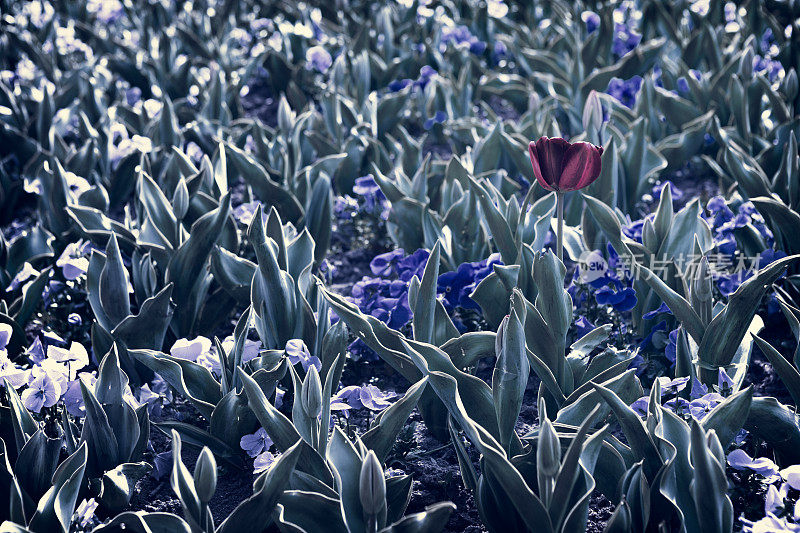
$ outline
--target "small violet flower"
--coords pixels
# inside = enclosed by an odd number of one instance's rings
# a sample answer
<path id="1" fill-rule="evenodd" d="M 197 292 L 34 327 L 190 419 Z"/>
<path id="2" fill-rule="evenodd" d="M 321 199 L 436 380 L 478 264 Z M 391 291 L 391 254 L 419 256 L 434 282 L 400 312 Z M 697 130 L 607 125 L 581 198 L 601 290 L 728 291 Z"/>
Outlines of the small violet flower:
<path id="1" fill-rule="evenodd" d="M 274 462 L 276 461 L 277 457 L 268 451 L 264 451 L 255 458 L 254 463 L 254 474 L 259 474 L 266 471 L 270 469 Z"/>
<path id="2" fill-rule="evenodd" d="M 287 357 L 292 365 L 296 365 L 299 361 L 305 372 L 312 365 L 320 372 L 322 365 L 318 357 L 311 355 L 303 340 L 299 339 L 292 339 L 287 342 L 284 350 Z"/>
<path id="3" fill-rule="evenodd" d="M 321 46 L 316 46 L 309 48 L 306 52 L 306 59 L 307 67 L 310 71 L 312 69 L 324 74 L 332 66 L 332 58 L 329 52 Z"/>
<path id="4" fill-rule="evenodd" d="M 242 436 L 240 440 L 240 446 L 250 457 L 255 458 L 263 452 L 267 450 L 272 446 L 273 442 L 263 427 L 258 429 L 255 433 Z"/>
<path id="5" fill-rule="evenodd" d="M 751 470 L 763 477 L 767 483 L 771 483 L 775 481 L 779 478 L 777 465 L 769 459 L 764 457 L 754 458 L 750 457 L 744 450 L 739 449 L 735 449 L 728 454 L 727 459 L 728 464 L 733 468 L 737 470 Z"/>
<path id="6" fill-rule="evenodd" d="M 21 399 L 26 408 L 32 412 L 39 413 L 43 407 L 49 408 L 56 404 L 60 398 L 61 392 L 58 382 L 45 373 L 40 375 L 34 379 L 22 393 Z"/>
<path id="7" fill-rule="evenodd" d="M 56 262 L 56 266 L 61 267 L 64 278 L 68 280 L 75 280 L 87 272 L 89 265 L 89 261 L 86 255 L 90 251 L 91 247 L 89 242 L 77 241 L 79 242 L 68 244 Z"/>

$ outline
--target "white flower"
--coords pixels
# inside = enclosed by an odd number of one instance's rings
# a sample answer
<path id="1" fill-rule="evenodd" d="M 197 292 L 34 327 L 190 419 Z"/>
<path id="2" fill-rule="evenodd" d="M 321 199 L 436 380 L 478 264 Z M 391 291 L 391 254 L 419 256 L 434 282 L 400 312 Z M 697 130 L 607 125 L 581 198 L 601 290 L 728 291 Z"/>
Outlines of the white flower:
<path id="1" fill-rule="evenodd" d="M 175 357 L 192 361 L 197 362 L 198 358 L 205 353 L 210 351 L 211 347 L 211 341 L 205 337 L 199 336 L 192 340 L 189 340 L 185 338 L 178 339 L 170 349 L 170 354 Z"/>
<path id="2" fill-rule="evenodd" d="M 0 350 L 5 350 L 12 335 L 13 330 L 11 324 L 2 323 L 0 326 Z"/>
<path id="3" fill-rule="evenodd" d="M 800 490 L 800 465 L 792 465 L 780 471 L 782 477 L 792 488 L 796 490 Z"/>
<path id="4" fill-rule="evenodd" d="M 82 527 L 86 527 L 90 522 L 99 504 L 92 498 L 88 500 L 84 499 L 76 510 L 75 512 L 78 523 Z"/>
<path id="5" fill-rule="evenodd" d="M 38 276 L 40 272 L 33 268 L 29 262 L 25 262 L 19 272 L 15 276 L 12 280 L 9 286 L 6 290 L 10 291 L 15 290 L 22 284 L 30 278 Z"/>
<path id="6" fill-rule="evenodd" d="M 501 0 L 488 0 L 487 5 L 488 16 L 499 19 L 505 17 L 509 9 L 507 5 Z"/>
<path id="7" fill-rule="evenodd" d="M 47 350 L 47 359 L 61 363 L 67 368 L 70 381 L 75 379 L 78 371 L 89 365 L 89 356 L 85 347 L 81 344 L 76 342 L 72 342 L 68 350 L 67 349 L 51 345 Z"/>
<path id="8" fill-rule="evenodd" d="M 0 353 L 0 385 L 2 385 L 2 380 L 5 379 L 17 390 L 28 382 L 28 371 L 21 368 L 16 365 L 9 359 L 6 351 L 2 350 Z"/>

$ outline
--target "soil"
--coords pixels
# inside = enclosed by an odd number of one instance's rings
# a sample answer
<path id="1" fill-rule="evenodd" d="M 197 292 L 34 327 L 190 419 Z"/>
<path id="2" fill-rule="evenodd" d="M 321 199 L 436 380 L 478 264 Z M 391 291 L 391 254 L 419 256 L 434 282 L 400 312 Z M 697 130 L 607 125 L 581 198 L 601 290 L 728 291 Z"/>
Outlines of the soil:
<path id="1" fill-rule="evenodd" d="M 214 496 L 208 504 L 217 523 L 221 523 L 235 508 L 238 504 L 252 494 L 252 487 L 255 477 L 249 467 L 245 470 L 217 460 L 217 487 Z M 170 486 L 169 475 L 171 464 L 171 457 L 166 472 L 159 473 L 154 471 L 137 483 L 136 492 L 130 504 L 130 510 L 153 512 L 170 512 L 183 516 L 181 504 Z M 165 406 L 159 416 L 151 416 L 151 449 L 146 452 L 144 460 L 153 465 L 157 454 L 171 451 L 172 447 L 171 439 L 154 425 L 162 421 L 182 421 L 203 427 L 201 418 L 190 404 L 176 397 L 173 403 Z M 182 451 L 182 458 L 190 472 L 193 472 L 200 450 L 196 447 L 184 444 Z"/>

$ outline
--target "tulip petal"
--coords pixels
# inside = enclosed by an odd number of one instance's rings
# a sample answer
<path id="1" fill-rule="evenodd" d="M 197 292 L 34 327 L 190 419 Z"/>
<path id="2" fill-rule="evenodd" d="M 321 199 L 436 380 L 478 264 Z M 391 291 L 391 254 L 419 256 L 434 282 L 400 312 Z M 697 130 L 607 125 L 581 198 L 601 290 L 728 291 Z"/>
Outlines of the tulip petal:
<path id="1" fill-rule="evenodd" d="M 539 167 L 541 176 L 540 184 L 549 190 L 559 190 L 559 179 L 562 173 L 563 163 L 570 144 L 562 138 L 555 138 L 541 137 L 535 144 L 536 161 Z M 531 156 L 533 162 L 533 151 L 529 149 Z M 534 169 L 538 166 L 534 163 Z"/>
<path id="2" fill-rule="evenodd" d="M 583 142 L 578 142 L 573 144 L 567 149 L 563 159 L 563 168 L 560 178 L 557 183 L 559 191 L 571 191 L 581 189 L 589 185 L 596 180 L 600 173 L 602 148 L 597 147 L 589 143 Z"/>
<path id="3" fill-rule="evenodd" d="M 550 185 L 546 182 L 543 176 L 539 161 L 538 153 L 536 148 L 536 144 L 533 140 L 529 144 L 529 153 L 535 177 L 538 182 L 541 186 L 547 190 L 552 191 L 556 190 Z"/>

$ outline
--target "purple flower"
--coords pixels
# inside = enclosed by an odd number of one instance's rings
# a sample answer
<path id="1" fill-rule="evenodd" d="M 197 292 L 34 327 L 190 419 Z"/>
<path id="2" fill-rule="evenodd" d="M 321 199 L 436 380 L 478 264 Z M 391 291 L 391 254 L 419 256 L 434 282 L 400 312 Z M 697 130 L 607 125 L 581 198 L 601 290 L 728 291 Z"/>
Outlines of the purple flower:
<path id="1" fill-rule="evenodd" d="M 724 368 L 720 368 L 718 375 L 718 381 L 717 388 L 722 392 L 732 392 L 734 385 L 732 378 L 728 375 Z"/>
<path id="2" fill-rule="evenodd" d="M 597 13 L 589 11 L 584 11 L 581 16 L 586 26 L 587 33 L 590 34 L 597 30 L 600 25 L 601 21 L 600 17 Z"/>
<path id="3" fill-rule="evenodd" d="M 658 380 L 661 386 L 662 394 L 668 393 L 672 394 L 676 394 L 681 391 L 685 389 L 687 385 L 690 378 L 686 377 L 671 379 L 668 377 L 659 377 Z"/>
<path id="4" fill-rule="evenodd" d="M 156 455 L 153 462 L 153 466 L 152 477 L 158 480 L 163 478 L 169 474 L 172 470 L 173 463 L 172 452 L 171 450 L 167 450 Z"/>
<path id="5" fill-rule="evenodd" d="M 51 345 L 47 349 L 47 359 L 58 363 L 66 367 L 69 379 L 75 379 L 78 371 L 89 365 L 89 356 L 85 347 L 81 343 L 72 342 L 69 349 Z"/>
<path id="6" fill-rule="evenodd" d="M 2 350 L 0 353 L 0 386 L 4 385 L 3 380 L 8 380 L 12 387 L 18 389 L 26 384 L 29 380 L 29 373 L 15 364 L 9 359 L 6 351 Z"/>
<path id="7" fill-rule="evenodd" d="M 331 398 L 331 410 L 342 411 L 347 415 L 350 409 L 355 409 L 366 408 L 375 411 L 381 411 L 391 405 L 390 399 L 394 398 L 398 395 L 392 392 L 383 392 L 374 385 L 369 384 L 362 386 L 348 386 L 343 388 Z"/>
<path id="8" fill-rule="evenodd" d="M 576 327 L 576 337 L 579 339 L 590 332 L 596 328 L 585 316 L 582 315 L 577 318 L 574 323 Z"/>
<path id="9" fill-rule="evenodd" d="M 641 76 L 635 76 L 628 80 L 622 80 L 616 77 L 611 79 L 606 92 L 624 105 L 629 108 L 633 108 L 636 102 L 638 94 L 641 88 L 642 80 Z"/>
<path id="10" fill-rule="evenodd" d="M 410 85 L 414 83 L 414 80 L 408 79 L 404 79 L 400 80 L 395 80 L 389 83 L 388 87 L 390 91 L 394 92 L 398 92 L 404 89 Z"/>
<path id="11" fill-rule="evenodd" d="M 635 307 L 637 303 L 637 297 L 633 288 L 627 287 L 617 291 L 610 287 L 606 286 L 599 289 L 595 292 L 595 298 L 598 304 L 603 305 L 611 305 L 616 311 L 621 312 L 629 311 Z"/>
<path id="12" fill-rule="evenodd" d="M 429 117 L 423 124 L 424 129 L 430 130 L 437 124 L 442 124 L 448 119 L 446 112 L 440 110 L 435 113 L 433 117 Z"/>
<path id="13" fill-rule="evenodd" d="M 457 26 L 443 26 L 441 32 L 441 39 L 439 49 L 443 54 L 449 46 L 460 49 L 463 48 L 469 49 L 471 53 L 478 55 L 482 54 L 485 50 L 487 46 L 485 42 L 481 41 L 470 32 L 469 28 L 463 25 Z"/>
<path id="14" fill-rule="evenodd" d="M 751 470 L 764 477 L 766 482 L 770 483 L 778 479 L 778 468 L 776 464 L 769 459 L 764 457 L 754 458 L 750 457 L 744 450 L 737 449 L 730 452 L 727 457 L 727 463 L 733 468 L 737 470 Z"/>
<path id="15" fill-rule="evenodd" d="M 649 404 L 649 397 L 645 396 L 638 399 L 631 404 L 629 407 L 641 417 L 646 417 L 648 412 Z"/>
<path id="16" fill-rule="evenodd" d="M 284 350 L 287 357 L 292 365 L 296 365 L 299 361 L 305 372 L 312 364 L 319 372 L 321 369 L 321 362 L 318 357 L 311 355 L 303 340 L 299 339 L 292 339 L 287 342 Z"/>
<path id="17" fill-rule="evenodd" d="M 673 201 L 680 201 L 684 195 L 683 191 L 678 188 L 668 179 L 653 186 L 652 191 L 652 195 L 655 200 L 660 200 L 661 194 L 665 186 L 669 185 L 670 190 Z"/>
<path id="18" fill-rule="evenodd" d="M 404 257 L 405 253 L 403 249 L 399 248 L 392 251 L 380 254 L 374 257 L 370 262 L 370 269 L 374 275 L 387 277 L 391 274 L 397 262 Z"/>
<path id="19" fill-rule="evenodd" d="M 307 68 L 316 70 L 321 73 L 326 73 L 332 64 L 332 58 L 329 52 L 321 46 L 315 46 L 310 48 L 306 52 L 306 58 Z"/>
<path id="20" fill-rule="evenodd" d="M 646 320 L 653 319 L 659 314 L 665 313 L 671 315 L 672 313 L 667 304 L 662 302 L 660 306 L 656 309 L 647 313 L 643 314 L 642 318 Z"/>
<path id="21" fill-rule="evenodd" d="M 741 263 L 734 266 L 736 270 L 733 274 L 723 274 L 718 276 L 717 281 L 717 285 L 723 295 L 728 296 L 732 294 L 747 280 L 753 276 L 755 270 L 747 269 Z M 758 263 L 756 271 L 764 268 L 773 262 L 786 256 L 785 252 L 768 249 L 758 255 Z"/>
<path id="22" fill-rule="evenodd" d="M 141 100 L 142 92 L 139 87 L 132 87 L 127 90 L 126 91 L 125 95 L 126 99 L 126 103 L 131 107 L 137 104 Z"/>
<path id="23" fill-rule="evenodd" d="M 437 292 L 444 295 L 443 303 L 449 312 L 456 307 L 461 307 L 467 309 L 479 309 L 479 307 L 469 296 L 480 282 L 492 272 L 494 264 L 502 264 L 499 254 L 494 254 L 488 258 L 479 262 L 463 263 L 454 271 L 441 274 L 437 281 Z"/>
<path id="24" fill-rule="evenodd" d="M 587 187 L 598 178 L 601 170 L 601 158 L 604 148 L 585 142 L 579 142 L 571 143 L 562 138 L 549 138 L 545 136 L 535 141 L 531 141 L 528 147 L 529 155 L 537 182 L 546 190 L 560 192 L 574 191 Z"/>
<path id="25" fill-rule="evenodd" d="M 684 416 L 686 413 L 691 411 L 691 407 L 690 402 L 687 402 L 684 398 L 676 397 L 666 402 L 666 403 L 663 405 L 671 410 L 679 416 Z"/>
<path id="26" fill-rule="evenodd" d="M 414 85 L 418 88 L 423 91 L 432 78 L 438 74 L 437 71 L 428 65 L 424 65 L 420 70 L 419 76 Z"/>
<path id="27" fill-rule="evenodd" d="M 383 211 L 386 207 L 386 198 L 378 185 L 371 174 L 356 179 L 353 188 L 353 193 L 365 198 L 365 209 L 369 212 L 374 212 L 379 205 Z"/>
<path id="28" fill-rule="evenodd" d="M 268 451 L 264 451 L 255 458 L 254 463 L 254 474 L 259 474 L 266 471 L 270 469 L 274 462 L 276 461 L 277 457 Z"/>
<path id="29" fill-rule="evenodd" d="M 800 490 L 800 465 L 792 465 L 780 471 L 780 474 L 790 487 L 796 490 Z"/>
<path id="30" fill-rule="evenodd" d="M 641 40 L 641 35 L 637 33 L 634 29 L 622 23 L 615 23 L 614 28 L 614 34 L 612 46 L 612 53 L 618 58 L 633 50 L 638 45 Z"/>
<path id="31" fill-rule="evenodd" d="M 255 433 L 242 436 L 240 440 L 240 446 L 250 457 L 254 458 L 271 447 L 273 442 L 263 427 L 258 429 Z"/>
<path id="32" fill-rule="evenodd" d="M 331 410 L 344 412 L 345 416 L 348 416 L 350 409 L 357 409 L 362 407 L 360 399 L 361 387 L 356 385 L 352 385 L 343 388 L 336 393 L 331 399 Z"/>
<path id="33" fill-rule="evenodd" d="M 39 336 L 37 336 L 32 343 L 25 353 L 27 357 L 32 363 L 37 364 L 45 359 L 45 351 Z"/>
<path id="34" fill-rule="evenodd" d="M 85 416 L 85 408 L 79 380 L 83 379 L 86 386 L 93 387 L 96 382 L 97 377 L 90 373 L 82 373 L 74 380 L 70 381 L 63 396 L 63 402 L 68 412 L 73 416 L 77 418 L 81 418 Z"/>
<path id="35" fill-rule="evenodd" d="M 430 252 L 424 249 L 419 249 L 410 255 L 405 257 L 398 261 L 397 268 L 398 277 L 403 281 L 410 281 L 413 276 L 422 277 Z"/>
<path id="36" fill-rule="evenodd" d="M 689 404 L 689 411 L 693 417 L 699 420 L 703 420 L 707 414 L 711 412 L 718 404 L 724 401 L 724 397 L 716 393 L 709 393 L 701 397 L 693 400 Z"/>
<path id="37" fill-rule="evenodd" d="M 22 393 L 21 399 L 26 408 L 32 412 L 39 413 L 43 407 L 51 407 L 57 403 L 60 397 L 60 388 L 56 381 L 51 378 L 48 374 L 44 373 L 34 379 Z"/>
<path id="38" fill-rule="evenodd" d="M 242 203 L 233 209 L 233 214 L 234 218 L 245 226 L 249 226 L 253 219 L 257 210 L 262 204 L 258 201 Z M 262 212 L 262 219 L 266 222 L 266 214 Z"/>
<path id="39" fill-rule="evenodd" d="M 647 217 L 632 222 L 622 227 L 623 233 L 628 237 L 638 242 L 642 243 L 642 233 L 643 227 Z"/>
<path id="40" fill-rule="evenodd" d="M 669 341 L 665 349 L 665 356 L 673 365 L 676 361 L 677 357 L 677 338 L 679 330 L 680 329 L 676 328 L 669 333 Z"/>
<path id="41" fill-rule="evenodd" d="M 392 404 L 388 400 L 396 397 L 396 394 L 392 392 L 383 392 L 374 385 L 366 385 L 361 387 L 359 395 L 359 399 L 362 405 L 368 409 L 375 411 L 380 411 L 390 406 Z"/>

